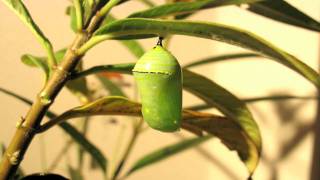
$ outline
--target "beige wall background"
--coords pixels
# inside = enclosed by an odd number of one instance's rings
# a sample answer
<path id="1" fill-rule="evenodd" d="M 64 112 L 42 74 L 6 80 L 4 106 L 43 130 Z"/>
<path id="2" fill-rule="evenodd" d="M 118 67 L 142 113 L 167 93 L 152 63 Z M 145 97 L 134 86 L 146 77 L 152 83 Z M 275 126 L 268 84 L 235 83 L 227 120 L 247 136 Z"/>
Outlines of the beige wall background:
<path id="1" fill-rule="evenodd" d="M 293 100 L 282 102 L 261 102 L 247 105 L 252 111 L 261 129 L 263 140 L 263 157 L 255 174 L 255 179 L 260 180 L 278 179 L 283 180 L 300 180 L 309 178 L 313 139 L 313 135 L 309 130 L 314 120 L 316 105 L 314 101 Z M 209 77 L 241 98 L 269 95 L 276 93 L 284 93 L 293 95 L 310 96 L 315 94 L 315 89 L 311 84 L 294 72 L 272 61 L 261 59 L 249 59 L 239 61 L 223 62 L 191 69 Z M 244 166 L 238 158 L 235 152 L 230 152 L 218 140 L 214 139 L 201 146 L 207 153 L 208 157 L 204 157 L 197 149 L 187 151 L 149 167 L 130 176 L 128 180 L 149 179 L 158 180 L 167 179 L 202 180 L 217 179 L 245 179 L 247 174 Z M 27 53 L 41 55 L 45 55 L 44 51 L 30 32 L 9 9 L 0 2 L 0 57 L 1 61 L 0 72 L 0 86 L 9 89 L 30 99 L 34 98 L 41 87 L 43 83 L 40 70 L 31 69 L 20 63 L 20 55 Z M 319 38 L 317 33 L 281 24 L 250 13 L 235 7 L 224 7 L 218 9 L 202 11 L 192 18 L 202 20 L 219 22 L 247 29 L 267 39 L 271 42 L 296 56 L 312 67 L 316 69 L 318 60 Z M 65 0 L 46 1 L 40 0 L 24 1 L 35 21 L 49 38 L 57 50 L 66 47 L 73 39 L 74 35 L 69 28 L 69 20 L 65 13 L 65 9 L 70 2 Z M 109 117 L 98 117 L 90 123 L 88 138 L 98 146 L 109 159 L 115 152 L 122 153 L 130 133 L 130 118 L 119 117 L 124 120 L 115 125 L 108 123 Z M 26 173 L 39 172 L 49 165 L 64 145 L 68 138 L 59 128 L 54 128 L 46 134 L 35 138 L 30 147 L 23 162 L 22 166 Z M 169 48 L 183 65 L 187 63 L 200 58 L 232 52 L 240 52 L 245 50 L 217 42 L 182 36 L 174 36 Z M 0 141 L 8 145 L 15 130 L 15 122 L 26 113 L 29 107 L 12 98 L 0 93 Z M 119 43 L 114 41 L 109 41 L 99 45 L 87 54 L 84 60 L 85 67 L 103 64 L 131 62 L 136 59 Z M 141 135 L 128 162 L 128 166 L 143 155 L 156 149 L 180 140 L 179 135 L 190 137 L 193 135 L 183 131 L 172 134 L 164 134 L 150 129 Z M 67 90 L 63 90 L 51 109 L 58 113 L 75 106 L 79 103 Z M 319 21 L 320 1 L 308 0 L 287 0 Z M 137 1 L 132 1 L 114 9 L 114 14 L 119 18 L 124 17 L 134 10 L 146 8 Z M 54 172 L 63 174 L 67 176 L 66 163 L 76 164 L 76 148 L 73 148 Z M 100 172 L 93 170 L 85 170 L 85 179 L 102 179 Z M 184 93 L 184 105 L 189 105 L 195 102 L 202 102 L 189 94 Z M 146 49 L 150 49 L 157 39 L 149 39 L 140 41 Z M 120 132 L 124 132 L 123 137 L 119 143 L 117 141 Z M 125 81 L 131 83 L 133 78 L 125 76 Z M 126 91 L 132 98 L 133 94 L 127 87 Z M 95 81 L 89 81 L 94 86 L 99 86 Z M 115 150 L 117 146 L 121 146 L 121 151 Z M 85 161 L 89 162 L 89 157 L 85 156 Z M 40 149 L 46 149 L 44 154 Z"/>

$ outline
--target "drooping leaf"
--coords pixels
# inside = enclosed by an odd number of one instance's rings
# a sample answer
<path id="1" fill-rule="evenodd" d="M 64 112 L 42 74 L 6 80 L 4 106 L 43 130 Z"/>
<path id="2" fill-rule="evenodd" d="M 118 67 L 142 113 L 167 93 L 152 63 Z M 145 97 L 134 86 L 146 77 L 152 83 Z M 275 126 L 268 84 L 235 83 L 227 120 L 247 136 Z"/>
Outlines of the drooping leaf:
<path id="1" fill-rule="evenodd" d="M 25 6 L 21 0 L 2 0 L 4 3 L 6 5 L 14 12 L 31 31 L 35 36 L 37 39 L 45 49 L 47 51 L 49 58 L 50 61 L 54 63 L 55 59 L 54 60 L 53 50 L 52 46 L 50 42 L 40 29 L 33 20 L 30 14 Z"/>
<path id="2" fill-rule="evenodd" d="M 183 72 L 184 79 L 183 84 L 185 89 L 203 100 L 208 104 L 210 104 L 214 106 L 218 109 L 225 115 L 232 120 L 236 122 L 237 125 L 241 127 L 249 138 L 247 146 L 253 146 L 250 148 L 251 152 L 238 151 L 240 157 L 245 163 L 248 169 L 250 174 L 252 174 L 256 167 L 260 156 L 262 143 L 261 142 L 261 137 L 259 129 L 251 113 L 242 101 L 226 90 L 222 87 L 210 80 L 205 77 L 187 70 L 185 69 Z M 232 145 L 229 145 L 229 149 L 230 148 L 238 149 Z"/>
<path id="3" fill-rule="evenodd" d="M 67 82 L 66 86 L 68 89 L 69 90 L 81 100 L 86 101 L 86 97 L 89 92 L 89 90 L 86 84 L 86 80 L 83 78 L 79 78 L 81 79 L 72 80 Z M 22 62 L 27 65 L 33 67 L 40 67 L 45 72 L 46 78 L 47 79 L 48 79 L 50 74 L 46 57 L 39 57 L 27 54 L 21 57 Z M 59 64 L 61 62 L 67 50 L 68 49 L 62 48 L 64 49 L 59 50 L 54 54 L 55 58 Z"/>
<path id="4" fill-rule="evenodd" d="M 43 43 L 47 43 L 49 41 L 41 31 L 37 25 L 36 25 L 27 9 L 21 0 L 2 0 L 6 6 L 7 5 L 11 10 L 13 10 L 16 15 L 23 21 L 34 34 L 37 38 L 37 39 Z"/>
<path id="5" fill-rule="evenodd" d="M 311 17 L 306 14 L 302 12 L 285 1 L 283 0 L 278 0 L 274 1 L 264 1 L 248 5 L 248 10 L 255 13 L 266 17 L 271 19 L 292 25 L 311 30 L 315 31 L 320 32 L 320 23 Z"/>
<path id="6" fill-rule="evenodd" d="M 189 13 L 205 9 L 223 6 L 230 5 L 237 5 L 257 2 L 262 0 L 199 0 L 201 1 L 184 2 L 180 2 L 165 4 L 160 6 L 156 6 L 152 8 L 134 13 L 128 16 L 130 18 L 138 17 L 149 18 L 161 17 L 165 16 L 176 15 L 182 14 Z"/>
<path id="7" fill-rule="evenodd" d="M 141 158 L 134 163 L 127 174 L 126 173 L 127 176 L 132 173 L 140 169 L 166 159 L 172 156 L 185 150 L 189 149 L 209 140 L 212 136 L 205 136 L 201 137 L 198 137 L 189 139 L 164 147 L 146 155 Z"/>
<path id="8" fill-rule="evenodd" d="M 49 77 L 50 73 L 50 71 L 48 65 L 46 61 L 46 59 L 37 57 L 34 56 L 29 54 L 26 54 L 21 57 L 21 61 L 26 65 L 33 67 L 37 67 L 41 69 L 41 71 L 42 69 L 45 75 L 45 80 L 47 81 Z"/>
<path id="9" fill-rule="evenodd" d="M 238 107 L 224 107 L 228 110 L 222 112 L 226 112 L 235 116 L 233 120 L 207 113 L 203 113 L 187 110 L 183 110 L 182 120 L 182 127 L 196 134 L 200 134 L 199 131 L 205 131 L 214 135 L 221 139 L 222 141 L 229 149 L 237 151 L 241 158 L 248 168 L 251 176 L 260 157 L 260 144 L 256 145 L 260 139 L 259 132 L 253 121 L 249 115 L 251 114 L 234 99 L 228 100 L 230 99 L 228 92 L 224 92 L 220 87 L 213 87 L 218 89 L 218 93 L 225 94 L 226 101 L 237 103 Z M 41 127 L 39 132 L 44 132 L 55 125 L 68 119 L 85 116 L 106 115 L 116 115 L 137 116 L 141 116 L 141 104 L 129 100 L 123 97 L 113 96 L 105 97 L 92 102 L 69 110 L 59 116 L 53 120 L 45 124 Z M 239 114 L 235 114 L 235 111 L 247 113 L 241 116 Z M 221 104 L 221 106 L 228 105 L 227 103 L 217 102 Z M 214 100 L 219 99 L 219 95 L 213 98 Z M 203 120 L 208 127 L 202 125 Z M 246 124 L 237 119 L 245 120 Z M 250 132 L 245 132 L 250 128 Z M 198 78 L 199 81 L 204 79 Z M 228 130 L 227 134 L 223 133 Z M 240 108 L 238 110 L 234 108 Z M 255 135 L 255 137 L 251 136 Z M 218 127 L 220 128 L 213 128 Z"/>
<path id="10" fill-rule="evenodd" d="M 232 54 L 229 54 L 217 56 L 211 57 L 206 58 L 198 60 L 195 61 L 190 63 L 183 66 L 184 68 L 188 68 L 192 67 L 206 64 L 216 62 L 228 60 L 239 59 L 248 58 L 261 57 L 257 54 L 251 53 L 236 53 Z"/>
<path id="11" fill-rule="evenodd" d="M 91 47 L 87 44 L 93 45 L 107 39 L 128 39 L 147 38 L 153 36 L 165 36 L 169 34 L 176 34 L 192 36 L 216 40 L 239 46 L 245 48 L 250 49 L 267 57 L 273 59 L 297 72 L 314 84 L 316 87 L 320 87 L 320 79 L 319 74 L 307 65 L 298 59 L 261 38 L 251 33 L 241 29 L 215 23 L 208 23 L 188 21 L 166 20 L 161 20 L 138 18 L 130 18 L 112 22 L 108 25 L 102 27 L 97 31 L 92 39 L 79 50 L 84 51 Z"/>
<path id="12" fill-rule="evenodd" d="M 246 165 L 248 169 L 250 174 L 252 174 L 256 167 L 258 163 L 261 151 L 261 139 L 259 129 L 252 116 L 250 112 L 242 101 L 226 90 L 212 81 L 198 74 L 189 71 L 185 69 L 183 71 L 183 87 L 206 102 L 207 103 L 217 108 L 218 109 L 229 118 L 234 121 L 235 127 L 239 127 L 241 131 L 242 130 L 246 140 L 241 143 L 247 143 L 243 146 L 234 145 L 231 139 L 222 141 L 231 149 L 236 149 L 239 155 L 242 160 Z M 127 64 L 127 66 L 121 65 L 119 71 L 123 72 L 125 68 L 127 73 L 131 73 L 131 70 L 134 66 L 134 64 Z M 107 68 L 104 70 L 111 70 L 116 71 L 116 65 L 112 66 L 104 66 Z M 99 71 L 89 71 L 92 73 L 101 71 L 104 68 L 101 65 L 98 69 L 94 69 Z M 242 147 L 244 147 L 249 147 L 246 149 Z M 209 131 L 208 129 L 205 131 Z"/>
<path id="13" fill-rule="evenodd" d="M 62 63 L 60 62 L 62 61 L 65 54 L 67 50 L 66 48 L 63 48 L 55 52 L 55 56 L 57 60 L 58 63 Z"/>
<path id="14" fill-rule="evenodd" d="M 85 149 L 92 157 L 94 159 L 98 162 L 100 168 L 101 168 L 105 173 L 107 164 L 107 160 L 98 148 L 95 146 L 88 140 L 76 129 L 71 125 L 65 122 L 64 122 L 59 125 L 65 132 L 67 134 L 77 143 Z M 24 97 L 7 90 L 0 87 L 0 91 L 21 101 L 28 105 L 32 106 L 32 101 Z M 45 114 L 48 118 L 53 119 L 57 117 L 58 116 L 54 113 L 49 111 Z"/>
<path id="15" fill-rule="evenodd" d="M 77 32 L 77 22 L 76 15 L 76 11 L 74 7 L 75 6 L 69 6 L 68 13 L 70 17 L 70 28 L 74 31 L 72 32 Z"/>
<path id="16" fill-rule="evenodd" d="M 36 67 L 40 68 L 44 71 L 46 78 L 48 78 L 50 74 L 48 63 L 48 59 L 47 57 L 43 57 L 31 55 L 30 54 L 26 54 L 22 56 L 21 57 L 21 61 L 26 65 L 32 67 Z M 65 47 L 64 49 L 61 49 L 54 53 L 55 59 L 56 59 L 58 63 L 60 63 L 66 51 Z"/>

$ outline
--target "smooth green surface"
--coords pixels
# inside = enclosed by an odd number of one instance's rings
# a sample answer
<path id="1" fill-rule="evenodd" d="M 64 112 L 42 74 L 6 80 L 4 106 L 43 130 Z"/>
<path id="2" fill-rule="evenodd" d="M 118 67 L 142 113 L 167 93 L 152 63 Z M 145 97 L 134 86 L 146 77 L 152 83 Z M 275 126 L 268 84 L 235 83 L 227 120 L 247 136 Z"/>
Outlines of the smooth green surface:
<path id="1" fill-rule="evenodd" d="M 168 75 L 176 73 L 180 68 L 180 66 L 176 58 L 168 51 L 161 46 L 157 45 L 151 50 L 150 50 L 143 55 L 137 62 L 133 70 L 133 72 L 149 73 L 164 74 Z"/>
<path id="2" fill-rule="evenodd" d="M 178 130 L 180 127 L 182 104 L 182 81 L 181 68 L 175 57 L 161 46 L 158 45 L 151 50 L 145 53 L 137 62 L 133 70 L 133 74 L 135 78 L 142 103 L 142 112 L 144 119 L 151 128 L 166 132 L 172 132 Z"/>
<path id="3" fill-rule="evenodd" d="M 171 132 L 179 130 L 180 126 L 182 105 L 182 93 L 181 74 L 177 73 L 173 75 L 156 74 L 152 74 L 138 73 L 134 72 L 134 76 L 137 83 L 139 93 L 141 97 L 142 109 L 143 118 L 149 126 L 155 129 L 165 132 Z"/>

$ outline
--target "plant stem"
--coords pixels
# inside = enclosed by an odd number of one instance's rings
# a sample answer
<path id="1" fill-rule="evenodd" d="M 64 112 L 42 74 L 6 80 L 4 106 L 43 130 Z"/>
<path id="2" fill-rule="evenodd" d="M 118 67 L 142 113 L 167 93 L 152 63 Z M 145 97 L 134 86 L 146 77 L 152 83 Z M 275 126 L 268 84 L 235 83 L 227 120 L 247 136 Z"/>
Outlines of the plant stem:
<path id="1" fill-rule="evenodd" d="M 63 87 L 67 81 L 70 75 L 74 70 L 78 63 L 81 55 L 76 53 L 77 49 L 87 41 L 91 37 L 92 33 L 96 30 L 100 23 L 103 17 L 97 12 L 95 16 L 92 17 L 90 23 L 86 29 L 86 33 L 78 33 L 73 43 L 68 49 L 62 62 L 55 69 L 52 75 L 45 86 L 40 92 L 37 96 L 26 116 L 21 119 L 17 124 L 17 128 L 15 134 L 12 139 L 9 146 L 6 151 L 4 156 L 0 164 L 0 179 L 9 179 L 13 177 L 23 157 L 35 134 L 36 129 L 38 128 L 45 114 L 50 106 L 54 101 L 55 98 Z"/>
<path id="2" fill-rule="evenodd" d="M 81 2 L 78 0 L 73 0 L 73 3 L 75 8 L 76 18 L 77 30 L 80 31 L 82 30 L 83 22 L 82 11 Z"/>
<path id="3" fill-rule="evenodd" d="M 128 145 L 126 150 L 118 166 L 114 172 L 113 176 L 112 176 L 111 180 L 115 180 L 118 176 L 119 175 L 131 152 L 135 143 L 140 132 L 140 128 L 142 127 L 143 123 L 143 119 L 139 119 L 137 123 L 134 128 L 132 137 L 131 138 Z"/>
<path id="4" fill-rule="evenodd" d="M 103 15 L 108 14 L 111 9 L 121 1 L 122 0 L 112 0 L 108 1 L 108 3 L 103 7 L 102 7 L 100 11 L 101 15 Z"/>

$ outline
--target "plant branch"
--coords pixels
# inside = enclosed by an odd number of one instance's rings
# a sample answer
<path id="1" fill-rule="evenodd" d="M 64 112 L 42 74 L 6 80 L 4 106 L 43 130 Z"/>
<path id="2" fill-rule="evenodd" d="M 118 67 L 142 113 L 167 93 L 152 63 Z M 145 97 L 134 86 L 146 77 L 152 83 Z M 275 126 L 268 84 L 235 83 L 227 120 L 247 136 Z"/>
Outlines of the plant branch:
<path id="1" fill-rule="evenodd" d="M 77 30 L 80 31 L 81 31 L 83 26 L 82 9 L 81 5 L 80 0 L 73 0 L 73 3 L 75 8 L 76 18 Z"/>
<path id="2" fill-rule="evenodd" d="M 25 117 L 21 118 L 21 120 L 17 123 L 15 135 L 13 137 L 10 143 L 0 164 L 0 179 L 9 179 L 13 177 L 23 157 L 35 134 L 35 131 L 39 126 L 45 114 L 67 81 L 70 75 L 75 69 L 82 55 L 77 54 L 76 52 L 80 46 L 81 46 L 90 38 L 92 34 L 98 27 L 99 23 L 103 17 L 98 13 L 94 16 L 93 16 L 88 27 L 86 29 L 85 33 L 78 33 L 74 41 L 67 51 L 64 57 L 62 62 L 55 68 L 52 75 L 43 89 L 41 90 L 33 104 Z"/>
<path id="3" fill-rule="evenodd" d="M 109 13 L 112 8 L 120 2 L 122 1 L 120 0 L 109 0 L 107 4 L 102 7 L 100 11 L 101 15 L 103 16 Z"/>

